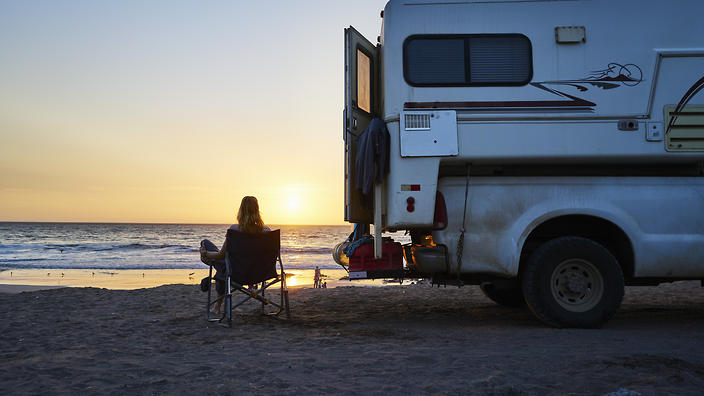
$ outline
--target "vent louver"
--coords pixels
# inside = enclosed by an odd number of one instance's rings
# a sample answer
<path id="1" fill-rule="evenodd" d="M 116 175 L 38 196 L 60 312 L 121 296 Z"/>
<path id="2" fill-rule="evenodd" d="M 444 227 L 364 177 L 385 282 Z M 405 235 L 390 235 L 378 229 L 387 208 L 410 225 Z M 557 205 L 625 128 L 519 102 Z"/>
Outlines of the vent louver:
<path id="1" fill-rule="evenodd" d="M 667 151 L 704 151 L 704 105 L 686 105 L 680 112 L 676 112 L 676 105 L 666 105 L 664 109 L 665 112 L 664 117 L 666 132 L 666 147 Z"/>
<path id="2" fill-rule="evenodd" d="M 430 130 L 430 114 L 405 114 L 405 120 L 404 118 L 405 126 L 405 130 L 413 131 L 414 130 Z"/>

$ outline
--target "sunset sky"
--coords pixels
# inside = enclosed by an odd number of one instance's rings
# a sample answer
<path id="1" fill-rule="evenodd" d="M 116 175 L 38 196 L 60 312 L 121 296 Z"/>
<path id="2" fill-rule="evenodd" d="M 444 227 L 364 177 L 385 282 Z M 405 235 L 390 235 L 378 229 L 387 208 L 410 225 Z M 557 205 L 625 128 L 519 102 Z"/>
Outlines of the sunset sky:
<path id="1" fill-rule="evenodd" d="M 343 152 L 341 131 L 343 103 L 343 29 L 352 24 L 373 42 L 379 33 L 384 0 L 346 2 L 330 1 L 31 1 L 0 1 L 0 221 L 175 222 L 202 223 L 231 223 L 242 195 L 258 196 L 265 222 L 272 224 L 343 224 Z"/>

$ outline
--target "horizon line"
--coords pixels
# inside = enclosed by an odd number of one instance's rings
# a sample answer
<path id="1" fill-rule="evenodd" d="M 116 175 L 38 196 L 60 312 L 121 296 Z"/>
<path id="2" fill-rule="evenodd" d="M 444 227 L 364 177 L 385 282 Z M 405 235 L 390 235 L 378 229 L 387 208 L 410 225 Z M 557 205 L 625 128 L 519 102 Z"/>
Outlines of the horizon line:
<path id="1" fill-rule="evenodd" d="M 156 225 L 220 225 L 235 224 L 233 223 L 222 223 L 176 222 L 135 222 L 93 221 L 32 221 L 10 220 L 0 220 L 0 223 L 20 223 L 53 224 L 133 224 Z M 343 226 L 350 225 L 353 223 L 331 224 L 314 224 L 272 223 L 268 225 L 279 226 Z"/>

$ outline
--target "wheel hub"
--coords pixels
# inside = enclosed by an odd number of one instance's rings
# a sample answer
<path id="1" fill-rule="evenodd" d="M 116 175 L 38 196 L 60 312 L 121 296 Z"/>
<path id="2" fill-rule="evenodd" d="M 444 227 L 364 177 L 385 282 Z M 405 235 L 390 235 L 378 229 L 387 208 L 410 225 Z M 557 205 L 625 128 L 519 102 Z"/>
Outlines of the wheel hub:
<path id="1" fill-rule="evenodd" d="M 570 292 L 580 294 L 584 293 L 586 288 L 587 284 L 582 278 L 577 275 L 571 274 L 567 282 L 566 287 Z"/>
<path id="2" fill-rule="evenodd" d="M 602 297 L 604 292 L 604 281 L 601 274 L 594 264 L 586 260 L 580 259 L 568 259 L 559 264 L 552 273 L 551 280 L 551 291 L 553 296 L 558 304 L 569 311 L 574 312 L 584 312 L 593 308 L 598 304 Z"/>

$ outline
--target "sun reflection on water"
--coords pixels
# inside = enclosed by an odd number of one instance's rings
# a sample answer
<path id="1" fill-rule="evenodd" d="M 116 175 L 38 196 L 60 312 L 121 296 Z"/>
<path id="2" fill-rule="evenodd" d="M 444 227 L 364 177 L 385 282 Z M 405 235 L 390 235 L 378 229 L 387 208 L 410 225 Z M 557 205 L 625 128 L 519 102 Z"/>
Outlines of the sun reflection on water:
<path id="1" fill-rule="evenodd" d="M 303 279 L 302 278 L 299 274 L 293 273 L 287 273 L 286 284 L 289 287 L 293 287 L 300 286 Z"/>

